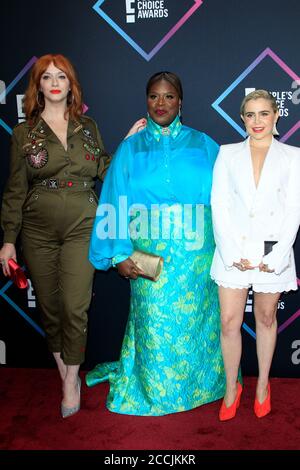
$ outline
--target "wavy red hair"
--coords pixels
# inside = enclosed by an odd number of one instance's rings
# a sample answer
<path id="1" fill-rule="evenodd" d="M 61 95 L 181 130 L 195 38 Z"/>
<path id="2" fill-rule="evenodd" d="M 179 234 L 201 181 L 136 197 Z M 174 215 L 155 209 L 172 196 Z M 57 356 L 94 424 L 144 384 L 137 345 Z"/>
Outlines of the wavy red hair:
<path id="1" fill-rule="evenodd" d="M 70 91 L 72 99 L 67 101 L 67 107 L 65 116 L 69 113 L 70 118 L 76 121 L 78 121 L 83 111 L 83 105 L 81 88 L 79 83 L 73 66 L 69 60 L 64 56 L 60 54 L 47 54 L 39 58 L 34 65 L 31 71 L 28 88 L 25 93 L 23 107 L 26 118 L 29 122 L 34 124 L 43 110 L 45 105 L 43 95 L 39 93 L 41 77 L 51 63 L 66 74 L 70 82 Z"/>

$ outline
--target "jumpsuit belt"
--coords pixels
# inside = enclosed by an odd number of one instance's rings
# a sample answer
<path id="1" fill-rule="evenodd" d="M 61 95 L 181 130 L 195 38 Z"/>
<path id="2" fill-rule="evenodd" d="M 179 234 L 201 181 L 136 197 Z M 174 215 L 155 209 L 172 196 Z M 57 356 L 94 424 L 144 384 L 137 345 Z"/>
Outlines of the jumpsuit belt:
<path id="1" fill-rule="evenodd" d="M 66 189 L 69 191 L 73 190 L 78 191 L 85 191 L 94 188 L 95 184 L 94 180 L 86 179 L 79 179 L 77 178 L 73 179 L 69 179 L 47 178 L 49 179 L 37 180 L 33 181 L 30 188 L 39 187 L 44 189 L 53 190 Z"/>

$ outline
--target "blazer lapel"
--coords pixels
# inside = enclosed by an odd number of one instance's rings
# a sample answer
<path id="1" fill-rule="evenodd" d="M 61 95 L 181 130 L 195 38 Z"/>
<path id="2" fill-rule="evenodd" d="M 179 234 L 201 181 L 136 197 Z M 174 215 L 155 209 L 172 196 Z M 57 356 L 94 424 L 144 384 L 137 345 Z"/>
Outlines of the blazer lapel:
<path id="1" fill-rule="evenodd" d="M 247 207 L 250 208 L 252 207 L 254 198 L 256 193 L 256 189 L 254 181 L 252 164 L 251 155 L 250 151 L 249 138 L 242 142 L 238 157 L 239 159 L 239 163 L 236 167 L 236 176 L 235 178 L 238 183 L 238 191 Z"/>
<path id="2" fill-rule="evenodd" d="M 256 187 L 254 178 L 252 161 L 250 145 L 250 137 L 248 137 L 245 142 L 245 154 L 246 158 L 245 167 L 247 170 L 248 178 L 249 192 L 252 196 L 256 193 L 257 189 Z"/>
<path id="3" fill-rule="evenodd" d="M 260 177 L 259 183 L 257 189 L 257 194 L 266 191 L 269 185 L 274 185 L 274 179 L 273 177 L 275 173 L 278 166 L 278 157 L 276 149 L 277 143 L 273 136 L 272 141 L 266 156 Z M 254 177 L 253 180 L 254 182 Z"/>

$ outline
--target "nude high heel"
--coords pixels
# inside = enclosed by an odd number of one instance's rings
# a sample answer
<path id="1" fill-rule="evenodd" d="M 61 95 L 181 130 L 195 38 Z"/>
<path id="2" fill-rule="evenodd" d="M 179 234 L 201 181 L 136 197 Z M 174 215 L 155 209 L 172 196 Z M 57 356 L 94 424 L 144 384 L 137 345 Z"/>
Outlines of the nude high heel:
<path id="1" fill-rule="evenodd" d="M 81 380 L 79 376 L 78 375 L 77 387 L 78 385 L 79 397 L 79 401 L 78 405 L 75 406 L 70 408 L 67 407 L 62 404 L 61 405 L 61 414 L 63 418 L 66 418 L 73 415 L 79 411 L 80 409 L 81 388 Z"/>

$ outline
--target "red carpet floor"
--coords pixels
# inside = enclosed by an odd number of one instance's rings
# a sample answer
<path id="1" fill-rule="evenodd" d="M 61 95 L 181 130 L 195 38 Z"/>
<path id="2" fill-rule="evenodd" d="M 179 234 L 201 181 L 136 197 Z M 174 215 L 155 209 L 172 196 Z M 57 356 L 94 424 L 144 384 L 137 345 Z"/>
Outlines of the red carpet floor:
<path id="1" fill-rule="evenodd" d="M 60 384 L 56 370 L 49 369 L 18 369 L 0 368 L 0 449 L 15 450 L 134 450 L 142 449 L 155 450 L 254 450 L 293 450 L 300 449 L 300 379 L 271 379 L 273 409 L 270 415 L 260 420 L 256 418 L 253 412 L 253 404 L 255 388 L 255 378 L 246 376 L 239 412 L 234 420 L 224 423 L 218 422 L 218 413 L 220 401 L 186 412 L 160 417 L 140 417 L 121 415 L 109 412 L 104 406 L 109 385 L 102 384 L 90 389 L 83 383 L 82 392 L 82 409 L 78 414 L 64 420 L 60 416 Z M 85 373 L 81 372 L 82 379 Z"/>

